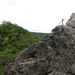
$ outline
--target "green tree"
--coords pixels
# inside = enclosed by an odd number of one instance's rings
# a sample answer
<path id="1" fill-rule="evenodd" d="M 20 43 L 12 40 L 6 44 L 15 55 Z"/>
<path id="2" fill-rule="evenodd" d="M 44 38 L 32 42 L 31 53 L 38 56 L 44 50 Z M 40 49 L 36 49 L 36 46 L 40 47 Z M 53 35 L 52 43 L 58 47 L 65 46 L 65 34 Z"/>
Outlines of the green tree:
<path id="1" fill-rule="evenodd" d="M 9 42 L 9 38 L 7 37 L 5 37 L 3 42 L 2 43 L 3 46 L 6 46 Z"/>
<path id="2" fill-rule="evenodd" d="M 10 43 L 14 42 L 14 44 L 17 40 L 17 37 L 13 36 L 10 41 Z"/>
<path id="3" fill-rule="evenodd" d="M 8 24 L 4 24 L 0 26 L 0 59 L 3 59 L 4 61 L 2 64 L 0 61 L 0 70 L 3 69 L 4 65 L 3 64 L 8 61 L 14 61 L 15 58 L 19 55 L 20 51 L 21 51 L 26 48 L 30 45 L 34 43 L 35 42 L 39 41 L 40 39 L 40 38 L 36 36 L 32 33 L 25 29 L 21 27 L 16 24 L 12 24 L 6 23 Z"/>

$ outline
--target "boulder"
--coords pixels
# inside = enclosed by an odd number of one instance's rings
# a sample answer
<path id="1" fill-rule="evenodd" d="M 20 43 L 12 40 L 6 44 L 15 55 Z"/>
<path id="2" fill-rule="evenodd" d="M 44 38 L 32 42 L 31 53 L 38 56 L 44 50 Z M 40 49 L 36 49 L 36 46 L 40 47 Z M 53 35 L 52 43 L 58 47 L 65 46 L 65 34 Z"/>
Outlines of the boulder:
<path id="1" fill-rule="evenodd" d="M 70 75 L 75 74 L 75 27 L 74 29 L 75 25 L 75 13 L 73 13 L 70 18 L 66 24 L 67 25 L 63 25 L 55 27 L 52 31 L 52 33 L 51 33 L 38 42 L 35 43 L 30 46 L 24 50 L 20 52 L 20 55 L 15 59 L 15 63 L 17 66 L 18 67 L 13 70 L 10 69 L 7 71 L 7 75 L 11 75 L 10 72 L 13 75 L 15 75 L 15 74 L 13 74 L 12 72 L 14 71 L 16 73 L 16 75 L 18 75 L 18 74 L 21 75 Z"/>

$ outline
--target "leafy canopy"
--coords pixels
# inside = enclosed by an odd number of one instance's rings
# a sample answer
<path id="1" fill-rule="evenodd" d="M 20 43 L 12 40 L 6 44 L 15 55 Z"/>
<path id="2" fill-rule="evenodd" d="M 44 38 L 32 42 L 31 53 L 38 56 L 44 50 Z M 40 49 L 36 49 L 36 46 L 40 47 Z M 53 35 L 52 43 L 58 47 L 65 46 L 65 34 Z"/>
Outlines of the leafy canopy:
<path id="1" fill-rule="evenodd" d="M 0 61 L 0 67 L 1 65 L 0 70 L 4 68 L 4 63 L 9 62 L 15 61 L 13 60 L 17 57 L 20 52 L 21 51 L 29 46 L 35 42 L 39 41 L 40 39 L 40 37 L 39 37 L 25 29 L 21 27 L 16 24 L 6 23 L 8 24 L 4 24 L 0 26 L 0 60 L 2 60 L 3 62 Z"/>

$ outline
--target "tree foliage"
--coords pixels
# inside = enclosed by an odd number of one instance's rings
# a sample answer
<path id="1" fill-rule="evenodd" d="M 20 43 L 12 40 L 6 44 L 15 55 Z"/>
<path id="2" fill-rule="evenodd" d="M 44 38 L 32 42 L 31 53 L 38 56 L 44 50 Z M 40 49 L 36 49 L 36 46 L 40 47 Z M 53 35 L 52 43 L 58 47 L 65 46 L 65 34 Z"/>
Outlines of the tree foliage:
<path id="1" fill-rule="evenodd" d="M 0 26 L 0 60 L 2 59 L 3 60 L 7 61 L 9 58 L 9 61 L 13 61 L 18 55 L 20 52 L 21 51 L 26 48 L 30 45 L 34 43 L 35 42 L 39 41 L 40 39 L 40 38 L 27 30 L 21 27 L 16 24 L 12 24 L 6 23 L 8 24 L 4 24 Z M 3 63 L 0 62 L 1 67 L 2 66 L 1 64 Z M 0 68 L 0 70 L 1 69 L 3 68 Z"/>
<path id="2" fill-rule="evenodd" d="M 41 37 L 39 38 L 43 38 L 49 34 L 50 33 L 38 33 L 40 32 L 36 33 L 38 32 L 33 32 L 35 35 Z"/>

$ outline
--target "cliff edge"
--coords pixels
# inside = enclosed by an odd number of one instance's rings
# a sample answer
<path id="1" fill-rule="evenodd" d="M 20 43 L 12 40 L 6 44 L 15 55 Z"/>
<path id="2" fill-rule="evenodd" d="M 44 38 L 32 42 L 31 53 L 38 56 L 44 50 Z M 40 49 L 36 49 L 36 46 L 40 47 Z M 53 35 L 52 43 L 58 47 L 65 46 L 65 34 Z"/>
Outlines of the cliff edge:
<path id="1" fill-rule="evenodd" d="M 38 42 L 35 43 L 30 46 L 24 50 L 20 52 L 20 54 L 15 60 L 15 65 L 18 67 L 14 68 L 10 68 L 7 72 L 7 75 L 70 75 L 75 74 L 75 13 L 73 13 L 70 18 L 67 22 L 66 25 L 63 25 L 55 27 L 52 31 L 52 33 L 51 33 Z"/>

